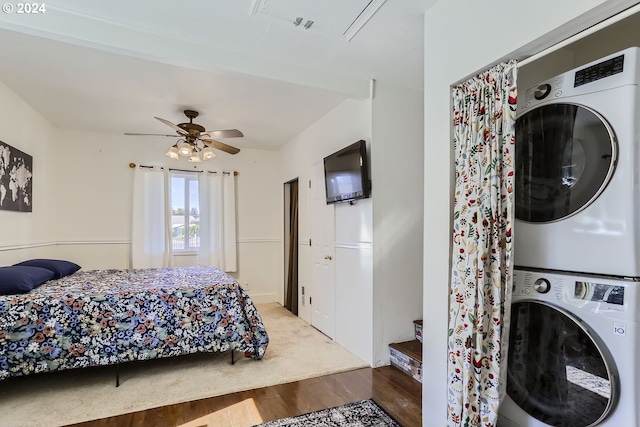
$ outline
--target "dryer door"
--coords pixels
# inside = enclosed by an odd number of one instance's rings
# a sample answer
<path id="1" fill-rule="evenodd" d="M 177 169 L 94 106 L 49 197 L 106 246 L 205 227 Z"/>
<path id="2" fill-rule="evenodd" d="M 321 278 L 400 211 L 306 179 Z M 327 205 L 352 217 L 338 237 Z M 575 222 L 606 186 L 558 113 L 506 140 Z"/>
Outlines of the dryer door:
<path id="1" fill-rule="evenodd" d="M 618 394 L 617 375 L 609 353 L 600 342 L 597 336 L 571 314 L 559 308 L 540 301 L 520 301 L 512 305 L 507 384 L 507 394 L 521 408 L 535 418 L 551 426 L 564 427 L 581 427 L 594 426 L 604 419 L 615 406 Z"/>
<path id="2" fill-rule="evenodd" d="M 547 222 L 559 220 L 575 214 L 595 200 L 607 185 L 614 171 L 617 158 L 617 146 L 613 130 L 603 117 L 596 112 L 584 106 L 565 103 L 543 105 L 516 119 L 515 157 L 516 161 L 516 218 L 529 222 Z"/>

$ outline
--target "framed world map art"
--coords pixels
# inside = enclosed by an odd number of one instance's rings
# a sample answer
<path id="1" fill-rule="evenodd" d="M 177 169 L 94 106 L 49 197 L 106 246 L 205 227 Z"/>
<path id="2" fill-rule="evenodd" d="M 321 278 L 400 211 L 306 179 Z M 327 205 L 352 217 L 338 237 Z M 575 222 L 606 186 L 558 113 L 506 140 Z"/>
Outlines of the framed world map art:
<path id="1" fill-rule="evenodd" d="M 1 141 L 0 142 L 0 209 L 7 210 L 25 212 L 32 212 L 32 184 L 33 160 L 31 156 Z"/>

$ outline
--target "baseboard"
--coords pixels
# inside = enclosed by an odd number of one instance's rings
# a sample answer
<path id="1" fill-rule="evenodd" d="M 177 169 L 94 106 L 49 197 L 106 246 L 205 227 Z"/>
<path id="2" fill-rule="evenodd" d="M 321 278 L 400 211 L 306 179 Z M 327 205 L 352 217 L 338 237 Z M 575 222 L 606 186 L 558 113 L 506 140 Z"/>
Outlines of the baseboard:
<path id="1" fill-rule="evenodd" d="M 278 302 L 278 297 L 276 293 L 269 293 L 255 294 L 250 291 L 247 291 L 247 292 L 251 298 L 252 301 L 256 304 L 260 304 Z"/>

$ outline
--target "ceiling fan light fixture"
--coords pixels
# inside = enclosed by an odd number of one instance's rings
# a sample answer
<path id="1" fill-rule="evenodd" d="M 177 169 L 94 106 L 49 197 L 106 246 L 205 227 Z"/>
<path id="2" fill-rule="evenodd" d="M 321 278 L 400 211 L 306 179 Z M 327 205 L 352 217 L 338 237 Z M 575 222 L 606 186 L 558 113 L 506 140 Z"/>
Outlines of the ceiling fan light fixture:
<path id="1" fill-rule="evenodd" d="M 192 149 L 194 148 L 191 143 L 184 141 L 180 146 L 178 152 L 179 150 L 179 155 L 186 157 L 190 156 L 192 155 L 194 150 Z"/>
<path id="2" fill-rule="evenodd" d="M 184 110 L 184 114 L 189 120 L 189 122 L 181 123 L 177 125 L 167 120 L 157 117 L 154 118 L 175 130 L 179 138 L 176 143 L 169 148 L 165 153 L 167 157 L 178 160 L 182 157 L 186 157 L 191 162 L 198 162 L 215 158 L 216 154 L 211 148 L 231 154 L 236 154 L 241 150 L 211 138 L 227 138 L 244 137 L 243 133 L 236 129 L 209 130 L 197 123 L 193 123 L 193 119 L 198 117 L 199 113 L 194 110 Z M 174 137 L 175 135 L 141 133 L 133 133 L 125 132 L 125 135 L 157 136 Z"/>
<path id="3" fill-rule="evenodd" d="M 166 156 L 171 158 L 172 159 L 178 160 L 179 158 L 178 144 L 176 142 L 165 154 Z"/>
<path id="4" fill-rule="evenodd" d="M 209 147 L 205 147 L 202 151 L 202 156 L 203 160 L 210 160 L 215 158 L 216 156 L 215 152 Z"/>

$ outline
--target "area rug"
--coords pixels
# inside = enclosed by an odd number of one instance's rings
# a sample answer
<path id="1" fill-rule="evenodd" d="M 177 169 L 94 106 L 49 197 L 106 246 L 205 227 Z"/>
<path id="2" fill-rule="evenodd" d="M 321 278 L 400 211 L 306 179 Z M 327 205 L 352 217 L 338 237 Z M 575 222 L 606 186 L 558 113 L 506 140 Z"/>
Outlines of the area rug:
<path id="1" fill-rule="evenodd" d="M 267 422 L 253 427 L 361 427 L 402 427 L 389 414 L 372 400 L 369 399 L 340 406 L 326 409 L 294 417 Z"/>
<path id="2" fill-rule="evenodd" d="M 0 427 L 39 427 L 60 426 L 133 412 L 178 403 L 331 374 L 369 366 L 299 318 L 277 304 L 259 304 L 258 308 L 271 340 L 263 360 L 253 360 L 236 353 L 236 364 L 231 366 L 229 354 L 199 354 L 180 357 L 127 363 L 120 366 L 120 387 L 115 388 L 115 367 L 99 367 L 30 375 L 0 381 Z"/>

